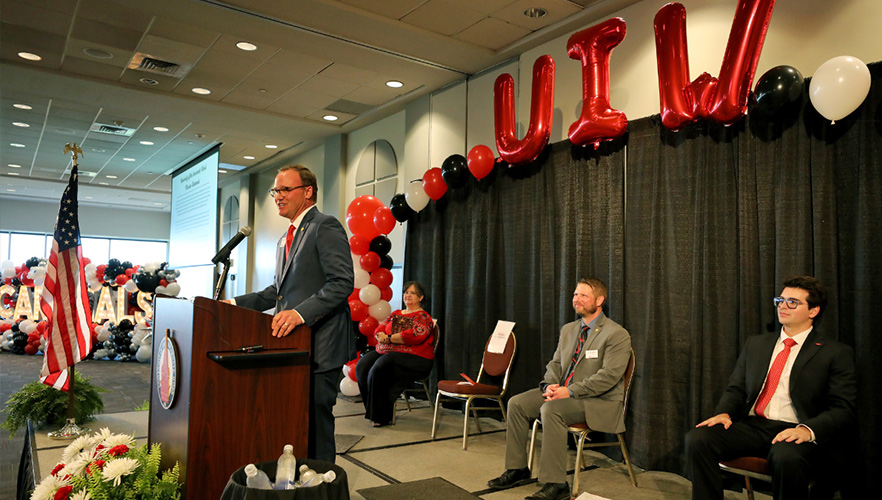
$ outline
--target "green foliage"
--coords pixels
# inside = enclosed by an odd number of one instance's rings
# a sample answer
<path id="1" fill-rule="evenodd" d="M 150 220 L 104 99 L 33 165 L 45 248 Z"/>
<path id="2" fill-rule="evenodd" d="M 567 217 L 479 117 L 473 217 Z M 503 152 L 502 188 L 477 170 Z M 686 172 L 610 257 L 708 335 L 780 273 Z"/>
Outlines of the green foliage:
<path id="1" fill-rule="evenodd" d="M 6 419 L 0 426 L 10 432 L 10 438 L 20 428 L 25 426 L 28 419 L 38 426 L 57 424 L 65 421 L 68 415 L 69 393 L 57 390 L 38 381 L 26 385 L 10 397 L 3 411 L 6 415 Z M 108 390 L 91 384 L 87 379 L 75 372 L 74 391 L 74 416 L 78 424 L 93 420 L 94 416 L 104 410 L 104 404 L 100 394 Z"/>
<path id="2" fill-rule="evenodd" d="M 150 407 L 150 403 L 148 400 L 144 400 L 144 402 L 138 406 L 134 408 L 134 411 L 149 411 Z"/>

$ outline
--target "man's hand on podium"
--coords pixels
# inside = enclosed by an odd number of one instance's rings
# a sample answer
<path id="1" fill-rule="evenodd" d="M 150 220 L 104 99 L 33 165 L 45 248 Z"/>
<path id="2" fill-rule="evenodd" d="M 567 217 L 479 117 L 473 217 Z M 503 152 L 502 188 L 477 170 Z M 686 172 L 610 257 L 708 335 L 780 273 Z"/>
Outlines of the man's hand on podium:
<path id="1" fill-rule="evenodd" d="M 294 330 L 298 326 L 303 323 L 303 320 L 299 313 L 292 309 L 293 310 L 284 310 L 275 315 L 272 322 L 272 335 L 275 337 L 282 337 L 286 336 Z"/>

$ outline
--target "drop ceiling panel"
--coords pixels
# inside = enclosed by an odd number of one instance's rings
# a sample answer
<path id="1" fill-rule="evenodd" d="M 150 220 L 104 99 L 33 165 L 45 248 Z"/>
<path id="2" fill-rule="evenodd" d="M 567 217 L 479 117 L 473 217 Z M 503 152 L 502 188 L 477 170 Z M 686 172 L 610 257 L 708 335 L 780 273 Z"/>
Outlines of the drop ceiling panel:
<path id="1" fill-rule="evenodd" d="M 314 92 L 320 94 L 333 96 L 339 98 L 355 90 L 358 86 L 357 84 L 336 79 L 323 77 L 322 75 L 318 75 L 311 78 L 299 86 L 298 89 Z"/>
<path id="2" fill-rule="evenodd" d="M 125 69 L 114 65 L 110 65 L 91 59 L 86 59 L 78 57 L 66 56 L 62 64 L 62 70 L 77 74 L 95 78 L 110 80 L 119 80 Z"/>
<path id="3" fill-rule="evenodd" d="M 221 33 L 207 29 L 203 26 L 194 25 L 190 23 L 186 23 L 160 15 L 156 17 L 147 32 L 148 36 L 180 42 L 189 45 L 198 47 L 207 48 L 212 45 L 217 38 L 221 36 Z"/>
<path id="4" fill-rule="evenodd" d="M 78 17 L 71 32 L 72 37 L 89 42 L 93 42 L 104 45 L 124 50 L 134 50 L 137 46 L 142 36 L 142 32 L 137 30 L 126 27 L 118 26 L 86 18 Z"/>
<path id="5" fill-rule="evenodd" d="M 499 50 L 511 44 L 517 40 L 531 33 L 528 29 L 517 26 L 495 18 L 486 18 L 454 35 L 454 37 L 465 42 L 471 43 L 494 50 Z"/>
<path id="6" fill-rule="evenodd" d="M 555 23 L 564 19 L 581 11 L 581 7 L 566 0 L 517 0 L 505 8 L 492 14 L 492 17 L 529 30 L 535 31 Z M 542 8 L 548 12 L 545 16 L 538 18 L 529 18 L 524 15 L 524 11 L 533 7 Z"/>
<path id="7" fill-rule="evenodd" d="M 24 26 L 38 30 L 66 36 L 69 30 L 72 12 L 68 9 L 75 8 L 75 3 L 67 1 L 55 2 L 48 8 L 29 1 L 4 0 L 0 5 L 0 19 L 7 23 Z"/>
<path id="8" fill-rule="evenodd" d="M 370 12 L 393 19 L 399 19 L 423 4 L 427 0 L 386 0 L 379 2 L 375 0 L 340 0 L 342 3 Z"/>
<path id="9" fill-rule="evenodd" d="M 402 22 L 445 35 L 452 35 L 461 31 L 484 18 L 484 14 L 463 6 L 457 6 L 449 0 L 431 0 L 416 9 L 401 19 Z M 452 10 L 456 10 L 456 15 L 449 15 Z"/>
<path id="10" fill-rule="evenodd" d="M 77 17 L 80 19 L 96 21 L 113 26 L 126 28 L 127 30 L 144 31 L 149 26 L 153 16 L 146 12 L 130 6 L 137 2 L 109 2 L 97 0 L 79 0 L 78 4 Z"/>

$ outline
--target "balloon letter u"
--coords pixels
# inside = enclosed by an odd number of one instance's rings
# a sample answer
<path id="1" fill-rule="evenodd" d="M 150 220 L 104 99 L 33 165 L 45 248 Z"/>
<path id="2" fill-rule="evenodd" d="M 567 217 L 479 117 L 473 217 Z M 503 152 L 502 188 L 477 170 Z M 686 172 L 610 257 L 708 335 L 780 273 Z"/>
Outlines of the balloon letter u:
<path id="1" fill-rule="evenodd" d="M 496 144 L 500 157 L 512 165 L 529 163 L 539 155 L 548 143 L 552 124 L 553 112 L 554 79 L 555 69 L 554 62 L 550 55 L 542 55 L 535 62 L 533 68 L 532 95 L 529 127 L 524 138 L 517 140 L 515 117 L 514 88 L 513 78 L 508 74 L 500 75 L 495 82 L 494 93 L 494 109 Z"/>

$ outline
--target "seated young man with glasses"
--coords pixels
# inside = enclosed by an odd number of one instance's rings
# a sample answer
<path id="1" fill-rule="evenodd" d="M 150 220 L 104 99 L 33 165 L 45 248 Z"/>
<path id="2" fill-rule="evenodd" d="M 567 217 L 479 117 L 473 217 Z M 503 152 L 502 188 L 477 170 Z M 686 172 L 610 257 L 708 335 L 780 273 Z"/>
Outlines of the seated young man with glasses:
<path id="1" fill-rule="evenodd" d="M 742 456 L 762 457 L 770 461 L 774 499 L 808 498 L 808 483 L 829 467 L 820 467 L 840 452 L 855 424 L 856 377 L 852 349 L 821 333 L 815 326 L 826 304 L 825 292 L 820 282 L 811 276 L 798 276 L 784 280 L 782 295 L 773 299 L 782 328 L 780 332 L 753 336 L 748 339 L 716 409 L 716 415 L 699 424 L 686 435 L 686 450 L 689 476 L 693 483 L 693 500 L 723 499 L 723 484 L 718 462 Z"/>

